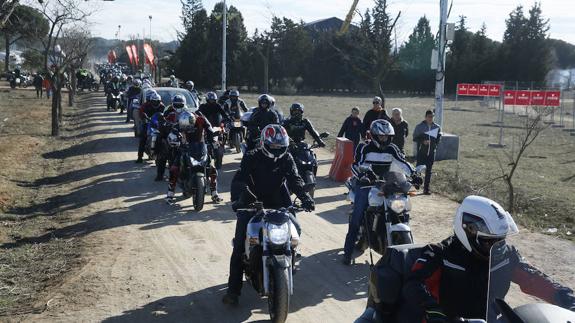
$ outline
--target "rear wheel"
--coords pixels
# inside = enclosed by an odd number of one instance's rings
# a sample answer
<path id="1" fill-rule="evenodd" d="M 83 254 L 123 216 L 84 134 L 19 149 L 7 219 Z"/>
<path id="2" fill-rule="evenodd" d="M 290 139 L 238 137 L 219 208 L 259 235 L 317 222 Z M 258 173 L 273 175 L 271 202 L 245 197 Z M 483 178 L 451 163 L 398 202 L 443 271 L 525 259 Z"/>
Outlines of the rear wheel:
<path id="1" fill-rule="evenodd" d="M 271 321 L 275 323 L 282 323 L 286 321 L 289 310 L 289 297 L 290 299 L 289 289 L 288 272 L 289 268 L 283 268 L 276 266 L 270 269 L 270 294 L 268 298 L 268 307 L 270 314 Z"/>
<path id="2" fill-rule="evenodd" d="M 193 200 L 194 210 L 198 211 L 202 210 L 204 205 L 205 191 L 204 177 L 200 176 L 196 176 L 194 181 L 195 185 L 194 190 L 195 188 Z"/>
<path id="3" fill-rule="evenodd" d="M 112 107 L 115 112 L 118 108 L 118 101 L 116 100 L 114 100 L 112 104 Z"/>

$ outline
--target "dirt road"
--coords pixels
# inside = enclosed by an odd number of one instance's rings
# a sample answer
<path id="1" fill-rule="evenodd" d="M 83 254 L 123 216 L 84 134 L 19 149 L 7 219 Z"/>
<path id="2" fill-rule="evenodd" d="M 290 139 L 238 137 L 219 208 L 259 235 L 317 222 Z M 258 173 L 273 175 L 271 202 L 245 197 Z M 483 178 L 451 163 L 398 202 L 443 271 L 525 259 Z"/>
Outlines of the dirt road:
<path id="1" fill-rule="evenodd" d="M 155 169 L 151 163 L 140 165 L 134 163 L 136 146 L 130 127 L 124 123 L 124 117 L 104 110 L 103 97 L 86 97 L 85 103 L 90 104 L 84 121 L 73 134 L 87 140 L 74 148 L 53 153 L 54 157 L 76 160 L 76 167 L 56 180 L 70 186 L 69 194 L 62 198 L 60 211 L 74 213 L 84 220 L 51 233 L 63 237 L 82 237 L 89 244 L 83 257 L 87 263 L 42 301 L 48 304 L 44 313 L 20 318 L 25 321 L 90 322 L 136 322 L 159 321 L 182 322 L 223 322 L 264 321 L 268 319 L 267 304 L 245 283 L 239 308 L 225 308 L 220 301 L 226 287 L 235 217 L 229 205 L 229 186 L 231 178 L 240 161 L 240 154 L 227 154 L 221 176 L 220 189 L 226 202 L 217 206 L 209 203 L 201 213 L 194 212 L 190 201 L 179 200 L 174 207 L 162 201 L 168 184 L 153 182 Z M 319 320 L 331 322 L 352 322 L 362 311 L 365 305 L 368 277 L 367 254 L 359 257 L 355 266 L 347 267 L 340 264 L 340 254 L 347 228 L 347 211 L 351 208 L 345 201 L 341 185 L 326 178 L 330 163 L 330 153 L 321 151 L 320 156 L 319 184 L 316 193 L 317 210 L 313 213 L 303 213 L 299 215 L 303 230 L 301 270 L 295 277 L 295 290 L 288 322 L 315 322 Z M 575 284 L 575 247 L 570 243 L 538 234 L 524 234 L 517 242 L 526 255 L 537 265 L 572 288 Z M 456 204 L 439 196 L 414 197 L 413 225 L 417 242 L 437 241 L 451 233 L 451 220 Z"/>

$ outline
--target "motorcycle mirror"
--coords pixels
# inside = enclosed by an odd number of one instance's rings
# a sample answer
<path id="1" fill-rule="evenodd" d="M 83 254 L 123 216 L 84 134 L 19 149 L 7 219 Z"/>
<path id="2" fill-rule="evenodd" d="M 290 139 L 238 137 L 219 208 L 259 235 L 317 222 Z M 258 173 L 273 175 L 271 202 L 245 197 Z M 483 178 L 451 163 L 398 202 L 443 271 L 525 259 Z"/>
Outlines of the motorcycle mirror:
<path id="1" fill-rule="evenodd" d="M 329 137 L 330 134 L 328 132 L 324 132 L 319 135 L 321 139 L 322 138 L 323 139 Z"/>
<path id="2" fill-rule="evenodd" d="M 425 173 L 426 169 L 426 165 L 419 165 L 417 166 L 416 167 L 416 172 L 419 174 Z"/>

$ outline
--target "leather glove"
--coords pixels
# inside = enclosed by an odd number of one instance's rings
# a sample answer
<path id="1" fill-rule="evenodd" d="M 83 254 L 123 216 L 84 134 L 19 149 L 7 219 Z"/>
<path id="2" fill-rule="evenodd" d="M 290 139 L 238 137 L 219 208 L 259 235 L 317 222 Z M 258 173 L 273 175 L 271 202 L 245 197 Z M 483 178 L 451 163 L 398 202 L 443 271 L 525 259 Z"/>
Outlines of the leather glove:
<path id="1" fill-rule="evenodd" d="M 428 309 L 425 311 L 426 323 L 450 323 L 450 321 L 446 315 L 438 308 L 431 308 L 433 309 Z"/>
<path id="2" fill-rule="evenodd" d="M 308 212 L 315 210 L 315 204 L 313 200 L 314 199 L 308 198 L 304 199 L 303 198 L 301 205 L 304 210 Z"/>
<path id="3" fill-rule="evenodd" d="M 237 200 L 232 202 L 232 208 L 235 213 L 236 211 L 237 213 L 238 209 L 245 207 L 244 206 L 241 202 L 240 200 Z"/>
<path id="4" fill-rule="evenodd" d="M 363 184 L 372 184 L 377 178 L 377 176 L 372 171 L 368 171 L 358 180 Z"/>

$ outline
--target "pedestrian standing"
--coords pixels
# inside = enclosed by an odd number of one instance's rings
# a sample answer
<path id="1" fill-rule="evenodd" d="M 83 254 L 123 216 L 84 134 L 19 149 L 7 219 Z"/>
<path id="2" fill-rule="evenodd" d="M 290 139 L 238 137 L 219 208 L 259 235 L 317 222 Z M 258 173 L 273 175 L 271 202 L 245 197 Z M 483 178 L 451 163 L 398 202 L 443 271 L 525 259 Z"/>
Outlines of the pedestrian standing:
<path id="1" fill-rule="evenodd" d="M 50 99 L 52 91 L 51 78 L 51 77 L 50 73 L 46 73 L 43 82 L 43 86 L 45 90 L 47 95 L 47 99 Z"/>
<path id="2" fill-rule="evenodd" d="M 345 119 L 339 132 L 337 137 L 343 137 L 343 136 L 353 142 L 354 148 L 354 152 L 360 140 L 360 139 L 364 138 L 364 134 L 363 123 L 359 117 L 360 111 L 358 107 L 354 107 L 351 111 L 351 115 Z"/>
<path id="3" fill-rule="evenodd" d="M 401 152 L 405 154 L 404 147 L 406 138 L 408 137 L 408 123 L 403 119 L 402 112 L 401 108 L 394 108 L 392 111 L 391 123 L 393 127 L 395 132 L 395 136 L 393 138 L 393 142 L 401 151 Z"/>
<path id="4" fill-rule="evenodd" d="M 36 90 L 37 98 L 42 98 L 43 96 L 43 82 L 44 80 L 41 74 L 40 73 L 37 73 L 34 75 L 33 84 Z"/>
<path id="5" fill-rule="evenodd" d="M 439 125 L 434 122 L 434 112 L 428 109 L 425 114 L 425 120 L 418 124 L 414 130 L 413 136 L 413 140 L 417 145 L 417 165 L 425 165 L 426 167 L 424 186 L 424 195 L 430 195 L 430 184 L 433 164 L 435 160 L 435 152 L 441 138 L 441 129 Z"/>
<path id="6" fill-rule="evenodd" d="M 385 110 L 385 102 L 380 96 L 375 96 L 372 101 L 373 107 L 368 111 L 366 113 L 363 120 L 363 125 L 365 130 L 364 132 L 368 134 L 371 123 L 375 120 L 382 119 L 390 121 L 390 119 Z"/>

